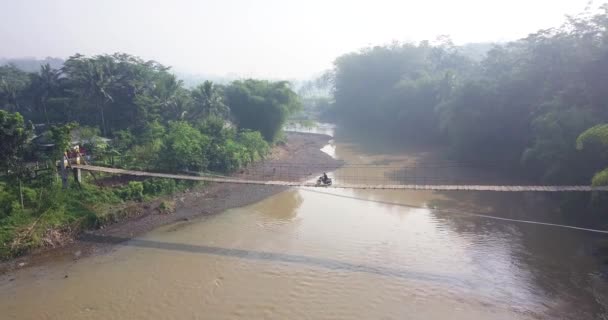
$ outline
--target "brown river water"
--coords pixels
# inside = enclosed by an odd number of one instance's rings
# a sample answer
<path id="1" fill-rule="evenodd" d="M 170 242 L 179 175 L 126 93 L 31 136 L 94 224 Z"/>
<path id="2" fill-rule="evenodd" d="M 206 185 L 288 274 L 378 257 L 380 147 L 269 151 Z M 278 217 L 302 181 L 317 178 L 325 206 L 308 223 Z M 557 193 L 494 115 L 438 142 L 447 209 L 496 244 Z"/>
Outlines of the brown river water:
<path id="1" fill-rule="evenodd" d="M 63 259 L 38 267 L 26 268 L 0 278 L 0 319 L 607 319 L 608 292 L 601 259 L 594 254 L 596 246 L 608 236 L 563 228 L 497 220 L 469 215 L 465 212 L 482 212 L 495 216 L 556 223 L 561 223 L 554 201 L 540 194 L 313 189 L 299 188 L 286 191 L 249 206 L 230 210 L 220 214 L 166 226 L 115 247 L 110 252 L 77 260 Z M 416 152 L 398 151 L 387 146 L 368 147 L 339 133 L 325 151 L 350 163 L 372 163 L 381 161 L 395 166 L 416 158 Z M 450 214 L 433 208 L 451 209 Z"/>

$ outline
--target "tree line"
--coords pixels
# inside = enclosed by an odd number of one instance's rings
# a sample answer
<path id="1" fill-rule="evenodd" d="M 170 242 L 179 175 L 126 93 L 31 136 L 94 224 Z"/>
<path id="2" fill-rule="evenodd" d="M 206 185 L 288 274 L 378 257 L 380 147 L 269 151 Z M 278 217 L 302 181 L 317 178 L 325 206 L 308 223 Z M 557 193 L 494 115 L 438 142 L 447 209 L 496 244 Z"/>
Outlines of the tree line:
<path id="1" fill-rule="evenodd" d="M 0 259 L 13 256 L 44 244 L 43 240 L 52 229 L 64 232 L 95 226 L 116 218 L 121 213 L 111 206 L 125 201 L 140 200 L 190 187 L 192 183 L 158 179 L 133 181 L 111 188 L 100 187 L 88 179 L 79 185 L 72 183 L 66 191 L 56 178 L 56 164 L 72 146 L 75 137 L 96 160 L 106 165 L 170 172 L 197 172 L 206 171 L 229 173 L 265 157 L 272 144 L 282 141 L 282 128 L 287 118 L 301 107 L 299 98 L 288 82 L 247 79 L 220 86 L 208 81 L 189 89 L 164 65 L 122 53 L 91 56 L 75 55 L 66 60 L 60 69 L 44 63 L 37 72 L 27 72 L 11 64 L 0 66 Z M 46 163 L 52 174 L 39 174 L 35 163 Z M 173 206 L 167 203 L 161 211 Z"/>
<path id="2" fill-rule="evenodd" d="M 550 183 L 582 183 L 607 184 L 608 171 L 602 171 L 608 164 L 608 105 L 608 5 L 603 5 L 601 12 L 587 12 L 569 18 L 562 26 L 536 32 L 523 39 L 495 46 L 488 51 L 483 59 L 472 57 L 446 39 L 433 44 L 428 41 L 417 43 L 398 43 L 367 48 L 337 58 L 331 71 L 331 85 L 334 103 L 326 111 L 327 115 L 343 124 L 399 137 L 402 141 L 445 144 L 449 146 L 453 156 L 458 159 L 480 159 L 508 164 L 509 169 L 523 173 L 539 182 Z"/>
<path id="3" fill-rule="evenodd" d="M 10 112 L 17 112 L 30 122 L 57 125 L 74 122 L 114 141 L 115 151 L 127 157 L 133 158 L 142 164 L 161 163 L 169 169 L 186 168 L 196 170 L 212 169 L 223 171 L 230 171 L 262 155 L 268 146 L 278 138 L 283 124 L 289 114 L 300 108 L 299 99 L 287 82 L 274 82 L 252 79 L 232 82 L 228 85 L 216 85 L 208 81 L 189 90 L 166 67 L 154 61 L 146 61 L 128 54 L 118 53 L 111 55 L 100 55 L 92 57 L 77 54 L 67 59 L 61 69 L 54 69 L 47 64 L 42 66 L 39 72 L 25 72 L 13 65 L 0 66 L 0 108 Z M 152 155 L 175 157 L 161 161 Z"/>

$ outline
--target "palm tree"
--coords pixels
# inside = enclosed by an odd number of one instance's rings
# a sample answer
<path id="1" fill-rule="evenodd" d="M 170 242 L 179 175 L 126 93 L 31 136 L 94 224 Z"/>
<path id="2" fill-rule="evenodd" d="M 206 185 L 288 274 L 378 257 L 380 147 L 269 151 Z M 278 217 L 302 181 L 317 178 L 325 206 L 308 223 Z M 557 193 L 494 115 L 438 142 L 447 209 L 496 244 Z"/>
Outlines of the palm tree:
<path id="1" fill-rule="evenodd" d="M 217 87 L 213 85 L 213 83 L 209 81 L 205 81 L 204 83 L 193 89 L 191 94 L 193 102 L 193 109 L 188 116 L 189 120 L 204 118 L 212 115 L 223 118 L 227 117 L 229 110 L 227 106 L 223 101 L 222 96 Z"/>
<path id="2" fill-rule="evenodd" d="M 114 101 L 111 92 L 112 88 L 117 84 L 119 78 L 116 69 L 116 64 L 111 56 L 101 56 L 94 58 L 86 58 L 81 55 L 77 55 L 70 58 L 65 64 L 63 70 L 74 83 L 76 94 L 91 100 L 95 107 L 100 113 L 102 134 L 105 136 L 107 132 L 105 113 L 106 104 Z"/>
<path id="3" fill-rule="evenodd" d="M 18 69 L 15 65 L 10 64 L 6 66 L 0 66 L 0 107 L 12 111 L 22 111 L 19 102 L 20 97 L 22 96 L 23 92 L 29 85 L 30 80 L 25 72 Z"/>
<path id="4" fill-rule="evenodd" d="M 48 102 L 50 97 L 56 89 L 59 83 L 60 71 L 52 68 L 48 63 L 41 66 L 40 72 L 34 75 L 34 79 L 33 83 L 34 89 L 34 94 L 37 101 L 39 102 L 45 117 L 46 123 L 49 124 L 48 112 L 47 111 Z"/>

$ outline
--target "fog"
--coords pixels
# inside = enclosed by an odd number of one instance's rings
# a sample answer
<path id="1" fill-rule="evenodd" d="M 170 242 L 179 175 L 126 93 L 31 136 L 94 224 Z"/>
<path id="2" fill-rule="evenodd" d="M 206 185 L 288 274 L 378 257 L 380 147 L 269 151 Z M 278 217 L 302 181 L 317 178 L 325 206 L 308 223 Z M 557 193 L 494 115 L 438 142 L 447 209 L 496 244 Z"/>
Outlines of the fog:
<path id="1" fill-rule="evenodd" d="M 125 52 L 173 66 L 176 71 L 214 75 L 237 75 L 243 77 L 306 78 L 330 67 L 333 60 L 338 56 L 365 46 L 383 44 L 393 41 L 416 41 L 435 38 L 439 35 L 449 34 L 455 43 L 505 41 L 516 39 L 542 28 L 558 26 L 565 20 L 565 15 L 581 12 L 587 4 L 586 0 L 559 1 L 551 0 L 472 0 L 450 1 L 435 0 L 403 1 L 380 0 L 370 1 L 290 1 L 268 0 L 253 1 L 237 0 L 210 1 L 186 0 L 163 1 L 143 0 L 116 0 L 94 1 L 70 0 L 0 0 L 0 57 L 44 57 L 49 56 L 65 58 L 77 52 L 89 55 L 102 53 Z"/>

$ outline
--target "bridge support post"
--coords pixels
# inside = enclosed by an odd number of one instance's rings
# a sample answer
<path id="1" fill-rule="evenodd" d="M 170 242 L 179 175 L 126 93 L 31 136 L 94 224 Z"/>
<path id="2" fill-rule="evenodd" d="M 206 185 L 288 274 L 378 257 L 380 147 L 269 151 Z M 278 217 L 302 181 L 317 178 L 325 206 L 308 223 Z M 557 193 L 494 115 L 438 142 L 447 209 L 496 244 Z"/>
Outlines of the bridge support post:
<path id="1" fill-rule="evenodd" d="M 75 182 L 77 182 L 79 185 L 82 181 L 81 169 L 77 168 L 74 168 L 73 171 Z"/>
<path id="2" fill-rule="evenodd" d="M 61 172 L 60 172 L 62 183 L 62 187 L 63 189 L 67 189 L 68 187 L 68 175 L 66 166 L 67 164 L 67 156 L 64 155 L 61 160 L 60 163 Z"/>

